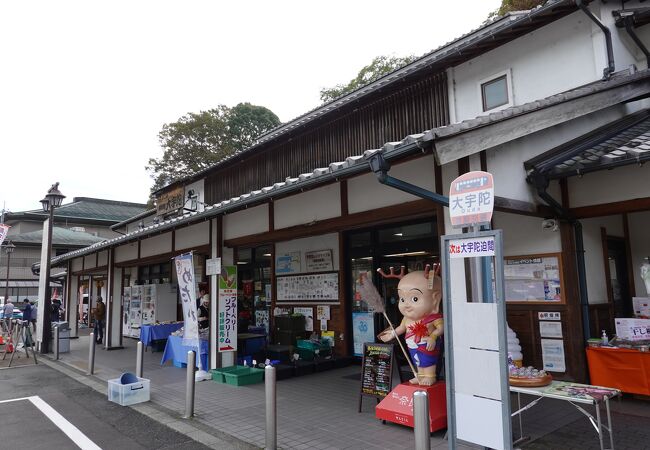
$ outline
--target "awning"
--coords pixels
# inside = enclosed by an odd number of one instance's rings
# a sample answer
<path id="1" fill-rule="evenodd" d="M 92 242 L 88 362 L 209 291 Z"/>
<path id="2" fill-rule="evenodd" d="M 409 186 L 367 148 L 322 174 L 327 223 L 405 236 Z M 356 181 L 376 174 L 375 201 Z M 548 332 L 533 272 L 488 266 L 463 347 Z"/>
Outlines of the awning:
<path id="1" fill-rule="evenodd" d="M 546 152 L 524 163 L 524 166 L 530 175 L 540 175 L 547 179 L 555 179 L 584 174 L 590 172 L 608 169 L 631 164 L 642 164 L 650 160 L 650 108 L 627 116 Z"/>

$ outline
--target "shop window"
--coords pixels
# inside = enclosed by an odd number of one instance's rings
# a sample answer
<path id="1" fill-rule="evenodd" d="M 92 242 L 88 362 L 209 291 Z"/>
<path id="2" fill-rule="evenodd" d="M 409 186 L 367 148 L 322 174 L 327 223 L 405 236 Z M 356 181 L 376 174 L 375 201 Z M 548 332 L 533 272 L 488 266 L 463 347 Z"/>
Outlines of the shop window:
<path id="1" fill-rule="evenodd" d="M 271 285 L 271 247 L 267 245 L 251 248 L 238 248 L 236 258 L 238 282 L 238 311 L 239 317 L 238 324 L 239 332 L 248 332 L 250 327 L 258 328 L 256 331 L 268 333 L 269 329 L 271 298 L 272 294 Z"/>
<path id="2" fill-rule="evenodd" d="M 508 74 L 504 73 L 497 77 L 481 83 L 480 87 L 482 102 L 482 108 L 484 112 L 486 112 L 501 107 L 509 106 L 511 104 L 509 80 Z"/>
<path id="3" fill-rule="evenodd" d="M 171 282 L 171 263 L 161 263 L 157 264 L 154 264 L 138 267 L 138 284 L 146 285 L 147 284 L 162 284 Z"/>

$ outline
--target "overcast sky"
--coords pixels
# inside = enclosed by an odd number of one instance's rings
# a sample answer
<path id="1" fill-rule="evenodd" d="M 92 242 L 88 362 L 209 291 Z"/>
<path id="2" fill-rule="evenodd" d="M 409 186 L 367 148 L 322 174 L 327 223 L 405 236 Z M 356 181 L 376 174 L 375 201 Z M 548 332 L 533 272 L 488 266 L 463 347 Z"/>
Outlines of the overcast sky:
<path id="1" fill-rule="evenodd" d="M 327 1 L 137 1 L 107 1 L 0 1 L 0 152 L 2 160 L 0 179 L 0 204 L 12 211 L 40 208 L 39 201 L 53 182 L 59 181 L 67 202 L 80 196 L 146 203 L 152 181 L 145 169 L 148 159 L 163 155 L 156 136 L 164 123 L 172 122 L 188 112 L 197 112 L 223 104 L 231 106 L 243 101 L 268 107 L 285 122 L 319 105 L 319 89 L 348 81 L 377 55 L 421 55 L 479 26 L 501 0 L 471 0 Z"/>

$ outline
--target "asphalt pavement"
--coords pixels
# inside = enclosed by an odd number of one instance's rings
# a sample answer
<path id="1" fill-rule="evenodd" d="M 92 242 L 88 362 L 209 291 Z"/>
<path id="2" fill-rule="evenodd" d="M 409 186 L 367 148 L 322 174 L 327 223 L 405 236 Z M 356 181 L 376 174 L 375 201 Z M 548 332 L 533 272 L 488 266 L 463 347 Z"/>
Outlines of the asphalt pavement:
<path id="1" fill-rule="evenodd" d="M 103 449 L 195 449 L 199 450 L 210 448 L 130 408 L 108 402 L 106 396 L 43 364 L 0 370 L 0 445 L 0 449 L 13 449 L 22 448 L 36 450 L 53 448 L 60 450 L 81 448 L 90 450 Z"/>

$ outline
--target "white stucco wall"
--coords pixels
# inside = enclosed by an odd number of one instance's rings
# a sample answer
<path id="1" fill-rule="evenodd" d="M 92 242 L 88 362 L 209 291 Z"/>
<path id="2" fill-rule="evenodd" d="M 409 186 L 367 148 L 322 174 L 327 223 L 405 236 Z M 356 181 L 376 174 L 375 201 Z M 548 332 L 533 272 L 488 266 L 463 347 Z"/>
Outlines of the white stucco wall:
<path id="1" fill-rule="evenodd" d="M 622 217 L 619 215 L 615 215 L 581 220 L 583 228 L 583 239 L 585 251 L 585 265 L 587 288 L 589 303 L 606 303 L 608 299 L 606 284 L 601 231 L 601 227 L 605 227 L 608 236 L 624 237 Z"/>
<path id="2" fill-rule="evenodd" d="M 610 170 L 606 170 L 588 173 L 580 177 L 575 176 L 568 179 L 570 202 L 571 207 L 575 207 L 629 200 L 637 198 L 650 197 L 650 164 L 646 164 L 640 167 L 636 165 L 630 165 Z"/>
<path id="3" fill-rule="evenodd" d="M 493 216 L 494 228 L 503 230 L 504 248 L 504 256 L 518 256 L 547 253 L 554 253 L 561 252 L 561 240 L 559 231 L 554 232 L 549 230 L 542 230 L 542 218 L 536 217 L 524 216 L 499 212 L 495 212 Z"/>
<path id="4" fill-rule="evenodd" d="M 175 232 L 175 250 L 181 250 L 209 244 L 209 234 L 210 222 L 206 221 L 183 228 L 177 229 Z"/>
<path id="5" fill-rule="evenodd" d="M 450 73 L 450 78 L 453 106 L 456 122 L 483 115 L 480 87 L 480 83 L 504 71 L 510 71 L 512 83 L 513 104 L 518 105 L 546 97 L 594 81 L 602 77 L 602 66 L 595 64 L 594 52 L 604 52 L 604 46 L 595 49 L 592 40 L 592 33 L 601 33 L 594 30 L 594 24 L 581 12 L 576 12 L 551 24 L 473 59 L 454 68 Z"/>
<path id="6" fill-rule="evenodd" d="M 138 242 L 133 242 L 115 248 L 115 262 L 120 262 L 132 260 L 137 259 L 138 255 Z"/>
<path id="7" fill-rule="evenodd" d="M 79 257 L 81 258 L 74 258 L 71 263 L 71 268 L 72 272 L 77 272 L 82 270 L 83 268 L 83 258 Z"/>
<path id="8" fill-rule="evenodd" d="M 339 244 L 337 232 L 329 234 L 292 240 L 283 242 L 276 243 L 276 257 L 291 252 L 301 251 L 301 273 L 307 272 L 306 267 L 305 252 L 323 250 L 332 250 L 333 266 L 334 270 L 339 270 Z"/>
<path id="9" fill-rule="evenodd" d="M 326 219 L 337 217 L 341 216 L 340 197 L 340 187 L 338 183 L 334 183 L 323 187 L 311 190 L 275 201 L 274 206 L 274 225 L 276 229 L 279 229 Z"/>
<path id="10" fill-rule="evenodd" d="M 348 180 L 348 203 L 349 213 L 356 213 L 416 200 L 419 198 L 396 189 L 380 184 L 374 174 L 370 173 L 355 177 Z M 435 190 L 434 160 L 432 153 L 424 157 L 393 165 L 389 173 L 393 177 L 401 179 L 431 191 Z"/>
<path id="11" fill-rule="evenodd" d="M 172 246 L 171 231 L 163 234 L 142 240 L 141 243 L 140 254 L 141 258 L 144 258 L 161 254 L 168 253 L 172 252 Z"/>
<path id="12" fill-rule="evenodd" d="M 84 256 L 84 268 L 85 270 L 97 267 L 97 256 L 94 252 L 92 254 Z"/>
<path id="13" fill-rule="evenodd" d="M 228 239 L 260 233 L 268 231 L 269 218 L 268 205 L 264 204 L 256 207 L 246 209 L 230 214 L 223 216 L 223 238 Z"/>
<path id="14" fill-rule="evenodd" d="M 628 215 L 628 222 L 630 237 L 630 242 L 632 257 L 632 268 L 634 275 L 636 296 L 646 296 L 650 297 L 650 293 L 646 291 L 645 286 L 640 276 L 640 268 L 644 261 L 644 258 L 650 257 L 650 211 L 634 213 Z"/>

